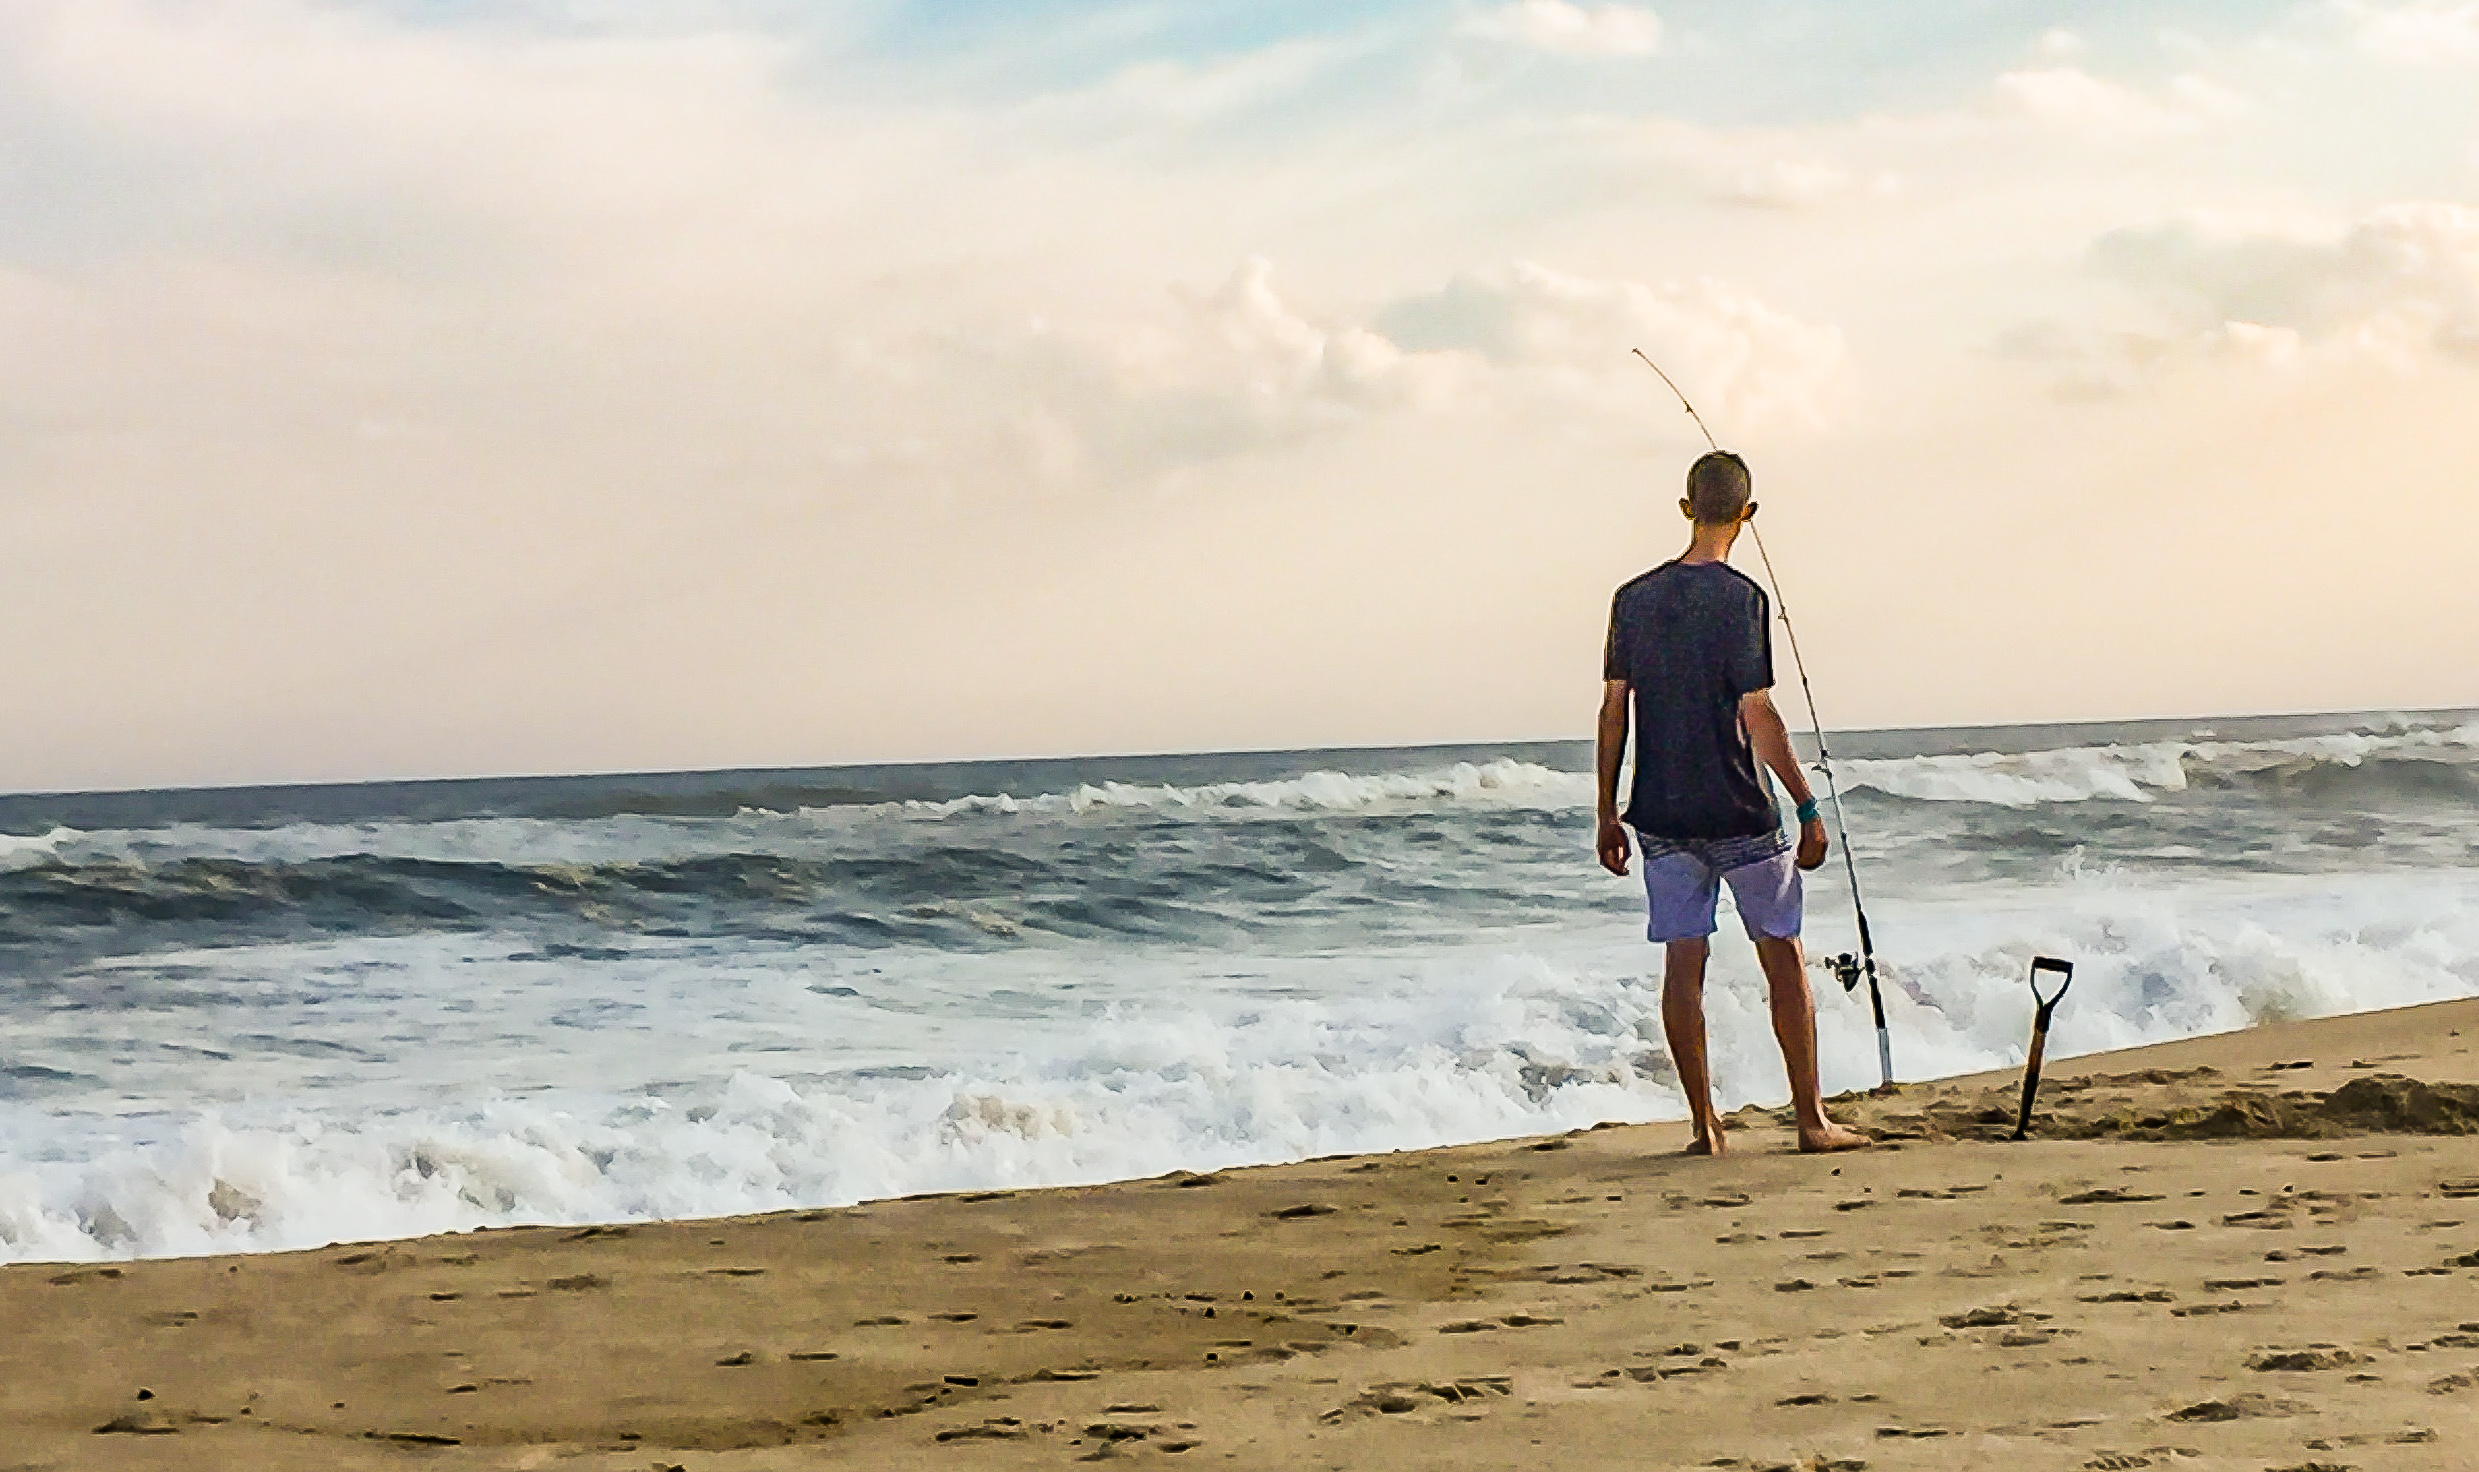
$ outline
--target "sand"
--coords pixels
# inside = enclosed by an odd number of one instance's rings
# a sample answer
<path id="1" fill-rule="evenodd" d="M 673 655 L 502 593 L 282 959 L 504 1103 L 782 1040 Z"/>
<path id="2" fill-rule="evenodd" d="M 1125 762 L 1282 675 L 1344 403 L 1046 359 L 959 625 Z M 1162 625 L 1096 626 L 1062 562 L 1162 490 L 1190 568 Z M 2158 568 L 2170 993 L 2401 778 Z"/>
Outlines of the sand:
<path id="1" fill-rule="evenodd" d="M 1800 1158 L 1777 1122 L 1743 1111 L 1724 1159 L 1683 1159 L 1676 1124 L 1067 1190 L 938 1197 L 767 1217 L 607 1228 L 515 1229 L 282 1255 L 0 1270 L 0 1469 L 682 1468 L 1046 1468 L 1087 1461 L 1256 1468 L 2479 1468 L 2479 1002 L 2305 1023 L 2051 1064 L 2039 1140 L 2008 1144 L 2011 1079 L 1958 1080 L 1845 1104 L 1853 1121 L 1908 1137 L 1856 1156 Z"/>

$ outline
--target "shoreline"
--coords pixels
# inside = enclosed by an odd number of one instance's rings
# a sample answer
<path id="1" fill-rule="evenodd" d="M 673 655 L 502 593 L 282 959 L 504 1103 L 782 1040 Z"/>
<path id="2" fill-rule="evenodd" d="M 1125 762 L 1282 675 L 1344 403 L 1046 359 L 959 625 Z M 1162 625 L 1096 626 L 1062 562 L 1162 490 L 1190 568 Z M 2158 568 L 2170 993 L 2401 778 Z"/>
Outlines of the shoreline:
<path id="1" fill-rule="evenodd" d="M 2260 1027 L 2051 1064 L 2038 1139 L 2002 1147 L 1975 1137 L 2011 1129 L 2013 1078 L 1985 1074 L 1839 1101 L 1850 1122 L 1908 1137 L 1854 1156 L 1798 1157 L 1767 1110 L 1739 1110 L 1724 1159 L 1681 1158 L 1682 1125 L 1606 1126 L 1566 1135 L 1081 1187 L 905 1198 L 842 1209 L 607 1227 L 510 1228 L 300 1252 L 0 1268 L 0 1410 L 16 1472 L 56 1468 L 1009 1468 L 1128 1458 L 1251 1467 L 1735 1466 L 1740 1467 L 2473 1467 L 2456 1426 L 2479 1406 L 2479 1000 Z"/>

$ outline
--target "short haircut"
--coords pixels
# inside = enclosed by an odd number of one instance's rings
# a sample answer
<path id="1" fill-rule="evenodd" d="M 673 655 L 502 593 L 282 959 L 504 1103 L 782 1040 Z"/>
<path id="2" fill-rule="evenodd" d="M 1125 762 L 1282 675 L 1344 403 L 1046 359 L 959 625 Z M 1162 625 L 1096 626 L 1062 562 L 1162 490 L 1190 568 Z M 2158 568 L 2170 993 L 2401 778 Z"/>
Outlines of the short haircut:
<path id="1" fill-rule="evenodd" d="M 1746 462 L 1734 452 L 1715 450 L 1700 457 L 1692 466 L 1687 476 L 1687 497 L 1693 519 L 1699 524 L 1719 526 L 1737 523 L 1751 500 L 1752 478 Z"/>

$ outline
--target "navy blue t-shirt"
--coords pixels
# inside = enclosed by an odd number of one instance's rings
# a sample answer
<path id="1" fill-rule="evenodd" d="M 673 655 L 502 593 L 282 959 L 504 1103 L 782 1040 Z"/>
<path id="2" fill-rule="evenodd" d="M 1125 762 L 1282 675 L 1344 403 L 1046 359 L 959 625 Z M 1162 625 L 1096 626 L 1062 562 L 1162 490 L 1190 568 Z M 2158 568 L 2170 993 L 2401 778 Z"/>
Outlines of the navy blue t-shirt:
<path id="1" fill-rule="evenodd" d="M 1761 835 L 1778 831 L 1779 817 L 1738 715 L 1742 696 L 1772 687 L 1768 597 L 1757 583 L 1722 562 L 1688 564 L 1673 560 L 1621 586 L 1614 599 L 1605 653 L 1604 679 L 1628 681 L 1632 687 L 1635 771 L 1625 822 L 1643 833 L 1672 840 L 1706 840 Z"/>

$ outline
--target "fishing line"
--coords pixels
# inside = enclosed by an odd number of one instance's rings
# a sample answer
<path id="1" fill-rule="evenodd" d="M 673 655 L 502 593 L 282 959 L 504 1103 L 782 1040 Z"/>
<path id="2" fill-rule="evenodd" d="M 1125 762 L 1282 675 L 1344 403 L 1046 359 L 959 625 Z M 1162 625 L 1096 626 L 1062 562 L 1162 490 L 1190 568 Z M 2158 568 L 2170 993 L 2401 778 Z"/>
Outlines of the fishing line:
<path id="1" fill-rule="evenodd" d="M 1828 962 L 1847 992 L 1853 990 L 1864 975 L 1868 987 L 1879 1049 L 1882 1083 L 1889 1088 L 1894 1084 L 1889 1032 L 1881 994 L 1871 931 L 1867 920 L 1840 787 L 1832 767 L 1825 734 L 1788 606 L 1760 530 L 1752 519 L 1745 523 L 1754 539 L 1778 615 L 1784 625 L 1817 747 L 1819 763 L 1843 838 L 1841 846 L 1860 944 L 1860 955 L 1841 954 Z M 1722 448 L 1685 393 L 1669 375 L 1639 347 L 1630 351 L 1656 373 L 1674 394 L 1714 452 Z"/>

